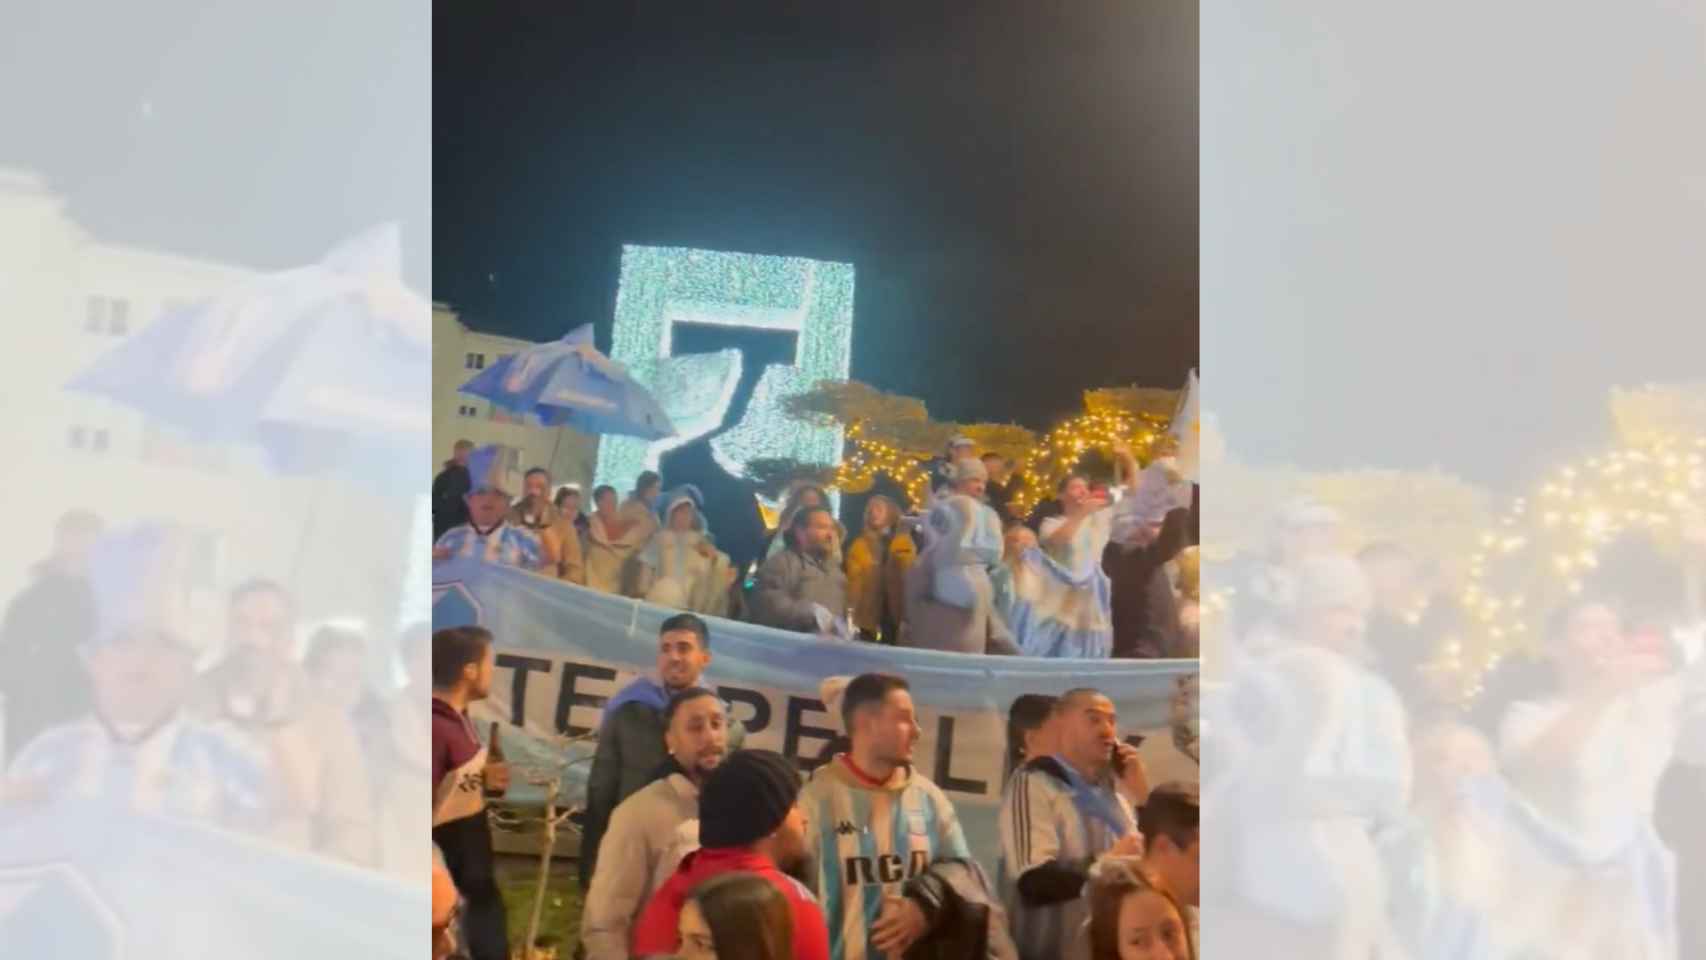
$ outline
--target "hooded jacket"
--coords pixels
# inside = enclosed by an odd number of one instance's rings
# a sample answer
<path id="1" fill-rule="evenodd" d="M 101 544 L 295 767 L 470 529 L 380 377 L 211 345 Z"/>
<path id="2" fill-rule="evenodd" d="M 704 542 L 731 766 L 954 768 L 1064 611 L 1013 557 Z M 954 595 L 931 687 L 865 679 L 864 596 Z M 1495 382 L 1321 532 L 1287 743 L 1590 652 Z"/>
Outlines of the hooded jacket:
<path id="1" fill-rule="evenodd" d="M 601 844 L 601 867 L 594 873 L 586 897 L 582 921 L 582 937 L 588 960 L 626 960 L 635 922 L 658 888 L 674 873 L 681 859 L 698 846 L 699 788 L 672 760 L 666 764 L 670 771 L 623 801 L 611 816 Z"/>

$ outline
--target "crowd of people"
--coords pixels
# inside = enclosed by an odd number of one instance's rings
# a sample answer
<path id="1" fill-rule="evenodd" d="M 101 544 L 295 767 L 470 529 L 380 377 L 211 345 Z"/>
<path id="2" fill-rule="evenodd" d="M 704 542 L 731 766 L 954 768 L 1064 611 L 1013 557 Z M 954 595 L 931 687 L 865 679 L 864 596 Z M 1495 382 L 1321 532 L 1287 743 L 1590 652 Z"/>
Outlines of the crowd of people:
<path id="1" fill-rule="evenodd" d="M 1123 482 L 1114 490 L 1074 474 L 1028 517 L 1013 517 L 1007 462 L 957 437 L 930 467 L 937 479 L 928 502 L 911 511 L 889 496 L 870 495 L 852 535 L 833 515 L 826 490 L 806 483 L 789 489 L 750 581 L 719 551 L 695 488 L 667 489 L 657 473 L 643 472 L 626 498 L 601 485 L 585 515 L 577 485 L 555 490 L 545 469 L 527 470 L 520 492 L 509 488 L 513 451 L 460 442 L 434 484 L 435 560 L 469 559 L 506 565 L 677 610 L 659 630 L 655 673 L 637 678 L 604 704 L 581 824 L 582 954 L 591 960 L 654 956 L 875 959 L 925 944 L 931 957 L 1194 958 L 1198 803 L 1194 782 L 1151 787 L 1134 745 L 1119 740 L 1113 702 L 1097 690 L 1020 697 L 1011 710 L 1009 766 L 1000 815 L 1001 863 L 991 878 L 970 854 L 951 800 L 912 766 L 920 725 L 905 678 L 880 674 L 826 679 L 822 697 L 843 728 L 804 780 L 793 760 L 743 747 L 744 729 L 702 679 L 713 658 L 708 617 L 733 617 L 780 630 L 898 646 L 1011 656 L 1196 657 L 1200 594 L 1195 548 L 1198 497 L 1168 458 L 1141 469 L 1129 450 L 1116 449 Z M 442 688 L 435 704 L 435 841 L 464 902 L 463 941 L 474 960 L 498 960 L 508 949 L 482 805 L 500 794 L 508 772 L 486 760 L 465 709 L 489 690 L 494 638 L 480 627 L 444 629 L 433 637 Z"/>
<path id="2" fill-rule="evenodd" d="M 84 800 L 115 804 L 117 809 L 191 819 L 264 839 L 273 845 L 414 879 L 423 877 L 429 857 L 419 838 L 426 819 L 419 803 L 431 776 L 421 758 L 431 700 L 430 631 L 424 624 L 405 632 L 397 643 L 409 684 L 395 691 L 370 683 L 368 639 L 336 625 L 303 629 L 290 590 L 271 580 L 252 578 L 225 596 L 222 637 L 206 643 L 186 615 L 188 538 L 178 528 L 150 523 L 111 531 L 92 513 L 72 510 L 57 523 L 54 548 L 30 584 L 9 606 L 0 633 L 0 649 L 9 664 L 30 663 L 30 669 L 0 671 L 6 772 L 0 795 L 8 804 Z"/>
<path id="3" fill-rule="evenodd" d="M 1010 763 L 1000 811 L 1001 861 L 992 879 L 972 856 L 952 800 L 913 765 L 921 725 L 905 678 L 877 673 L 825 679 L 822 694 L 842 733 L 805 777 L 792 759 L 741 745 L 741 731 L 703 677 L 711 658 L 708 624 L 694 613 L 681 613 L 660 628 L 656 675 L 640 678 L 608 702 L 594 765 L 581 867 L 585 893 L 581 946 L 588 960 L 662 957 L 857 960 L 910 956 L 1093 960 L 1194 960 L 1199 852 L 1199 798 L 1194 783 L 1151 784 L 1135 746 L 1119 739 L 1115 704 L 1094 688 L 1019 697 L 1009 714 Z M 461 894 L 460 937 L 448 936 L 449 912 L 435 930 L 446 954 L 456 942 L 475 960 L 509 957 L 501 894 L 495 882 L 485 803 L 508 786 L 508 768 L 487 756 L 466 708 L 491 692 L 495 637 L 481 626 L 446 628 L 434 633 L 434 838 L 445 868 L 442 885 Z"/>
<path id="4" fill-rule="evenodd" d="M 689 484 L 668 490 L 657 472 L 641 473 L 625 500 L 609 485 L 593 489 L 591 514 L 583 512 L 579 486 L 557 487 L 543 467 L 529 469 L 518 492 L 509 479 L 514 450 L 460 441 L 432 486 L 436 560 L 474 559 L 514 566 L 591 588 L 697 614 L 739 619 L 783 630 L 925 649 L 1044 657 L 1151 658 L 1197 656 L 1200 591 L 1196 575 L 1199 498 L 1168 457 L 1141 469 L 1129 449 L 1115 449 L 1123 480 L 1113 489 L 1076 474 L 1061 479 L 1055 496 L 1022 519 L 1011 516 L 1012 480 L 1006 460 L 957 437 L 937 463 L 938 483 L 927 502 L 910 512 L 890 497 L 873 494 L 865 503 L 861 527 L 850 535 L 833 514 L 827 491 L 812 484 L 796 484 L 784 498 L 777 523 L 749 580 L 717 545 L 698 490 Z"/>
<path id="5" fill-rule="evenodd" d="M 1228 577 L 1224 619 L 1210 628 L 1203 721 L 1213 774 L 1203 785 L 1217 805 L 1213 899 L 1217 906 L 1216 947 L 1236 956 L 1471 958 L 1614 956 L 1651 960 L 1706 955 L 1697 876 L 1706 857 L 1706 838 L 1693 815 L 1701 797 L 1699 626 L 1706 573 L 1706 524 L 1682 523 L 1668 550 L 1639 532 L 1606 540 L 1579 581 L 1553 583 L 1554 607 L 1535 610 L 1537 648 L 1505 655 L 1483 678 L 1452 668 L 1452 656 L 1488 630 L 1462 606 L 1466 584 L 1443 563 L 1390 541 L 1347 552 L 1345 524 L 1331 507 L 1304 499 L 1279 511 L 1271 546 Z"/>

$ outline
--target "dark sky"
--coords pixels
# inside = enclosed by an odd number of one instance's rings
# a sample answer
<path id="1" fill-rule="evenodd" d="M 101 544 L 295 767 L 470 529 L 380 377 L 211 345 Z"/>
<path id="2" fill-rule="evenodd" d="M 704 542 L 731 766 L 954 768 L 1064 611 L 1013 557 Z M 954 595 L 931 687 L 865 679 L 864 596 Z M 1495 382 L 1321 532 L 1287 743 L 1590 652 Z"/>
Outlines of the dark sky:
<path id="1" fill-rule="evenodd" d="M 434 20 L 434 297 L 457 305 L 478 328 L 545 340 L 591 320 L 607 348 L 621 244 L 672 245 L 850 261 L 857 267 L 853 375 L 884 389 L 922 397 L 939 418 L 1011 420 L 1038 427 L 1077 409 L 1083 388 L 1124 384 L 1176 386 L 1197 357 L 1197 13 L 1195 4 L 1084 0 L 1070 4 L 885 2 L 841 4 L 721 3 L 716 4 L 439 2 Z"/>
<path id="2" fill-rule="evenodd" d="M 430 282 L 430 15 L 417 0 L 310 0 L 284 5 L 222 4 L 215 0 L 161 0 L 144 4 L 114 4 L 97 0 L 8 0 L 0 25 L 0 165 L 33 171 L 66 200 L 68 215 L 96 239 L 273 271 L 312 263 L 350 236 L 384 222 L 398 223 L 403 241 L 405 280 L 421 290 Z"/>

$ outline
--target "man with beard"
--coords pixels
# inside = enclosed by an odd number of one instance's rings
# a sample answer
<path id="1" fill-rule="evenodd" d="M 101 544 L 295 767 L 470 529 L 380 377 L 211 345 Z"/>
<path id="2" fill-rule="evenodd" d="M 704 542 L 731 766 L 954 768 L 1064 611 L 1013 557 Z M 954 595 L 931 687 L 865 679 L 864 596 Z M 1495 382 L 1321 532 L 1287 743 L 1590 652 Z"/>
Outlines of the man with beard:
<path id="1" fill-rule="evenodd" d="M 1006 876 L 1001 879 L 1022 960 L 1086 960 L 1089 942 L 1079 933 L 1089 915 L 1089 904 L 1083 895 L 1090 865 L 1101 855 L 1138 856 L 1144 851 L 1133 806 L 1144 801 L 1147 790 L 1137 749 L 1117 740 L 1117 716 L 1111 700 L 1095 689 L 1078 689 L 1065 692 L 1055 704 L 1058 754 L 1030 759 L 1015 776 L 1002 804 L 1000 823 Z"/>
<path id="2" fill-rule="evenodd" d="M 631 954 L 636 957 L 671 955 L 680 947 L 679 916 L 690 891 L 707 879 L 731 872 L 755 873 L 773 885 L 788 901 L 793 917 L 793 955 L 796 960 L 830 960 L 830 949 L 823 913 L 810 891 L 790 874 L 803 872 L 809 858 L 807 839 L 808 823 L 799 805 L 799 775 L 790 761 L 771 751 L 746 750 L 733 752 L 706 781 L 700 800 L 700 849 L 685 856 L 674 874 L 661 886 L 636 923 Z"/>
<path id="3" fill-rule="evenodd" d="M 633 923 L 660 885 L 675 872 L 681 858 L 699 844 L 699 797 L 705 782 L 723 760 L 727 750 L 727 721 L 725 707 L 712 691 L 695 687 L 674 694 L 664 712 L 665 741 L 670 753 L 654 781 L 622 802 L 612 814 L 601 844 L 600 868 L 594 874 L 585 901 L 582 938 L 588 960 L 626 960 Z"/>
<path id="4" fill-rule="evenodd" d="M 697 615 L 682 613 L 667 619 L 660 628 L 656 677 L 640 677 L 620 691 L 606 703 L 588 783 L 579 872 L 583 889 L 590 889 L 605 831 L 617 806 L 654 780 L 667 759 L 665 710 L 674 695 L 700 685 L 702 674 L 711 661 L 708 627 Z M 738 724 L 729 723 L 728 742 L 738 749 L 743 731 Z"/>
<path id="5" fill-rule="evenodd" d="M 488 762 L 487 747 L 481 743 L 467 712 L 471 703 L 488 697 L 496 662 L 491 632 L 477 626 L 442 629 L 433 634 L 432 770 L 433 794 L 432 841 L 439 849 L 465 905 L 461 931 L 472 960 L 509 960 L 506 911 L 496 879 L 485 797 L 488 792 L 501 796 L 509 786 L 509 769 L 503 762 Z"/>
<path id="6" fill-rule="evenodd" d="M 35 567 L 36 579 L 11 602 L 0 629 L 0 658 L 12 667 L 0 672 L 0 758 L 17 753 L 41 730 L 76 719 L 89 709 L 88 682 L 77 655 L 77 647 L 89 640 L 93 627 L 93 603 L 87 571 L 93 542 L 101 535 L 101 521 L 91 513 L 71 510 L 55 524 L 52 554 Z"/>
<path id="7" fill-rule="evenodd" d="M 229 597 L 227 655 L 206 673 L 196 710 L 201 718 L 247 744 L 259 755 L 270 759 L 284 792 L 273 839 L 296 848 L 316 850 L 352 863 L 370 865 L 376 857 L 370 772 L 349 713 L 313 697 L 306 674 L 294 659 L 296 613 L 293 600 L 280 584 L 258 578 L 239 585 Z"/>
<path id="8" fill-rule="evenodd" d="M 759 570 L 752 598 L 755 623 L 783 630 L 816 633 L 828 628 L 822 617 L 836 618 L 845 616 L 848 610 L 847 580 L 835 545 L 839 536 L 836 521 L 826 507 L 804 507 L 796 512 L 788 530 L 790 542 L 787 548 L 766 561 Z"/>
<path id="9" fill-rule="evenodd" d="M 511 524 L 505 519 L 510 507 L 510 491 L 514 489 L 507 464 L 512 455 L 509 448 L 494 445 L 480 448 L 469 457 L 472 490 L 465 497 L 468 510 L 468 521 L 446 532 L 434 543 L 433 556 L 435 561 L 470 558 L 539 572 L 546 568 L 548 559 L 540 539 L 531 531 Z"/>
<path id="10" fill-rule="evenodd" d="M 921 733 L 907 684 L 901 677 L 867 673 L 854 678 L 843 693 L 841 713 L 851 746 L 815 772 L 799 801 L 814 830 L 813 843 L 818 870 L 817 889 L 822 892 L 835 956 L 844 960 L 875 960 L 880 956 L 902 956 L 910 947 L 931 934 L 932 912 L 911 882 L 943 859 L 970 861 L 970 852 L 951 802 L 939 788 L 912 769 L 913 751 Z"/>

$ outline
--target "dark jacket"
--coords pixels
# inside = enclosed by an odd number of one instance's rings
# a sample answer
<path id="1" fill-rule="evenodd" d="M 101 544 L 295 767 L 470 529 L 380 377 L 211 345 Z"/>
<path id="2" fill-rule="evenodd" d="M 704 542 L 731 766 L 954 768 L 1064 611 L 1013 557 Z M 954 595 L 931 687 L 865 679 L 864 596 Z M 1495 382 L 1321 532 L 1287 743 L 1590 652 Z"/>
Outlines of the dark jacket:
<path id="1" fill-rule="evenodd" d="M 1129 549 L 1118 543 L 1108 543 L 1103 556 L 1103 568 L 1112 583 L 1111 616 L 1114 633 L 1113 656 L 1117 658 L 1158 658 L 1166 656 L 1167 639 L 1150 611 L 1151 581 L 1159 569 L 1188 545 L 1189 512 L 1177 508 L 1166 516 L 1161 533 L 1147 546 Z"/>
<path id="2" fill-rule="evenodd" d="M 985 495 L 985 500 L 996 512 L 1001 521 L 1004 530 L 1009 525 L 1016 519 L 1012 514 L 1010 504 L 1013 495 L 1012 480 L 1005 484 L 991 480 L 986 484 Z"/>
<path id="3" fill-rule="evenodd" d="M 922 907 L 929 923 L 929 933 L 905 953 L 906 960 L 1017 960 L 1018 951 L 1009 934 L 1006 915 L 981 869 L 974 861 L 946 859 L 937 861 L 925 872 L 908 883 L 904 893 Z"/>
<path id="4" fill-rule="evenodd" d="M 45 729 L 81 718 L 92 709 L 88 681 L 77 649 L 91 638 L 95 628 L 95 599 L 88 579 L 43 568 L 33 584 L 21 591 L 7 608 L 0 637 L 0 695 L 4 700 L 0 729 L 0 756 L 15 756 L 27 742 Z"/>
<path id="5" fill-rule="evenodd" d="M 757 582 L 751 597 L 751 610 L 755 622 L 778 629 L 816 634 L 819 628 L 811 605 L 820 604 L 834 617 L 845 617 L 848 609 L 847 580 L 837 555 L 825 560 L 810 557 L 798 549 L 789 548 L 770 558 L 759 570 Z"/>
<path id="6" fill-rule="evenodd" d="M 469 521 L 465 498 L 471 487 L 471 477 L 467 468 L 451 462 L 437 476 L 432 484 L 431 502 L 434 542 L 447 531 Z"/>
<path id="7" fill-rule="evenodd" d="M 1040 534 L 1040 527 L 1046 519 L 1064 515 L 1064 507 L 1058 499 L 1051 498 L 1040 502 L 1034 507 L 1029 516 L 1025 519 L 1025 523 L 1032 531 Z"/>

